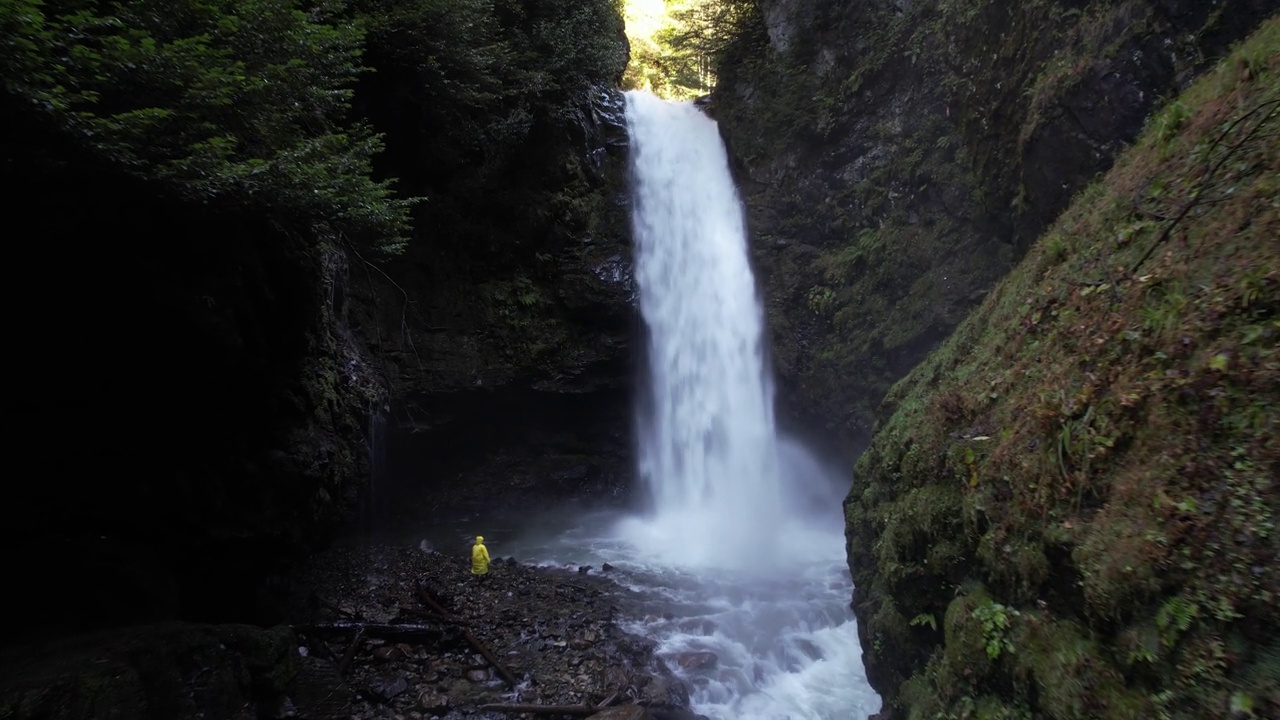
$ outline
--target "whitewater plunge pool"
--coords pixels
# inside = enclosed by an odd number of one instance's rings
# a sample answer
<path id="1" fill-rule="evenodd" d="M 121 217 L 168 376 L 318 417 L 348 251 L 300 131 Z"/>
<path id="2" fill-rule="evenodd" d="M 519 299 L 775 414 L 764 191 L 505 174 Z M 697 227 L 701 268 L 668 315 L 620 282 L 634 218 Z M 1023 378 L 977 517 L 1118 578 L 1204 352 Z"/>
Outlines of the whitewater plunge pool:
<path id="1" fill-rule="evenodd" d="M 717 565 L 713 553 L 697 554 L 680 537 L 663 534 L 659 520 L 612 512 L 546 516 L 499 536 L 500 552 L 540 564 L 572 568 L 591 566 L 591 574 L 598 574 L 606 562 L 613 568 L 606 575 L 634 593 L 619 596 L 620 624 L 625 630 L 657 641 L 659 656 L 690 686 L 692 709 L 715 720 L 861 720 L 881 710 L 881 700 L 866 681 L 854 617 L 849 607 L 852 586 L 846 562 L 838 501 L 824 513 L 816 509 L 774 528 L 756 528 L 777 544 L 779 562 L 750 567 Z"/>

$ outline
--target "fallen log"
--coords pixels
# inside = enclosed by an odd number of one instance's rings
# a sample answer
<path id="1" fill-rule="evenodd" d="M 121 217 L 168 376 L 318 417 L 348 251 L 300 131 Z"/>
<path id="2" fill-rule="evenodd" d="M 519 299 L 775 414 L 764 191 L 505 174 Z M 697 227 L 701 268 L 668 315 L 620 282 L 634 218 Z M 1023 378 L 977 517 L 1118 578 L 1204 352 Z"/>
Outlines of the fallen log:
<path id="1" fill-rule="evenodd" d="M 518 682 L 514 674 L 501 663 L 495 654 L 474 635 L 467 627 L 469 623 L 455 615 L 434 599 L 432 595 L 423 583 L 415 582 L 415 593 L 422 602 L 430 607 L 443 618 L 462 627 L 464 637 L 493 667 L 502 680 L 510 687 L 516 686 Z"/>
<path id="2" fill-rule="evenodd" d="M 498 659 L 470 630 L 464 629 L 463 633 L 468 642 L 492 665 L 497 673 L 509 687 L 513 687 L 518 684 L 515 676 Z"/>
<path id="3" fill-rule="evenodd" d="M 468 624 L 461 618 L 460 618 L 439 603 L 422 583 L 415 583 L 415 593 L 420 600 L 429 607 L 444 618 L 452 622 L 463 625 Z"/>
<path id="4" fill-rule="evenodd" d="M 433 626 L 404 624 L 402 625 L 358 622 L 352 621 L 338 621 L 338 622 L 303 625 L 295 625 L 291 628 L 296 632 L 309 635 L 342 634 L 361 632 L 368 637 L 389 640 L 421 643 L 426 642 L 437 642 L 443 639 L 444 633 L 440 628 Z"/>
<path id="5" fill-rule="evenodd" d="M 524 713 L 544 715 L 568 715 L 585 717 L 598 713 L 599 709 L 595 707 L 584 705 L 558 705 L 516 704 L 487 704 L 480 707 L 479 710 L 495 712 L 517 714 Z"/>

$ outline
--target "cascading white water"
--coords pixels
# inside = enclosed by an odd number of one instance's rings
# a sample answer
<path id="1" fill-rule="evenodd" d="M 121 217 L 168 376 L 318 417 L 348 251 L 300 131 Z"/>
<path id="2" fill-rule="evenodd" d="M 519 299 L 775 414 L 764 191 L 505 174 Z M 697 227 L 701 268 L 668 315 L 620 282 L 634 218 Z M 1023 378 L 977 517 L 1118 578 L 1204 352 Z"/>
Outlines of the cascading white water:
<path id="1" fill-rule="evenodd" d="M 802 444 L 778 436 L 773 411 L 773 387 L 764 347 L 763 315 L 748 257 L 743 213 L 716 124 L 690 103 L 670 103 L 634 90 L 626 95 L 633 170 L 635 263 L 642 313 L 648 330 L 646 398 L 638 412 L 639 471 L 651 494 L 652 507 L 646 516 L 626 518 L 603 535 L 590 521 L 559 536 L 545 554 L 575 562 L 607 561 L 617 569 L 616 578 L 649 600 L 632 610 L 631 630 L 657 639 L 661 653 L 678 668 L 683 653 L 711 651 L 718 660 L 712 669 L 678 670 L 690 682 L 695 709 L 718 720 L 839 720 L 864 718 L 880 709 L 880 700 L 865 679 L 854 620 L 847 604 L 853 587 L 845 563 L 839 475 L 820 464 Z"/>
<path id="2" fill-rule="evenodd" d="M 646 93 L 628 93 L 628 115 L 633 169 L 635 266 L 642 313 L 649 331 L 647 358 L 649 394 L 638 425 L 640 475 L 651 491 L 654 515 L 635 535 L 654 550 L 668 549 L 671 561 L 684 565 L 737 565 L 765 569 L 776 555 L 774 540 L 761 529 L 775 527 L 781 510 L 772 386 L 764 353 L 762 312 L 747 254 L 743 213 L 716 124 L 690 103 L 670 103 Z"/>

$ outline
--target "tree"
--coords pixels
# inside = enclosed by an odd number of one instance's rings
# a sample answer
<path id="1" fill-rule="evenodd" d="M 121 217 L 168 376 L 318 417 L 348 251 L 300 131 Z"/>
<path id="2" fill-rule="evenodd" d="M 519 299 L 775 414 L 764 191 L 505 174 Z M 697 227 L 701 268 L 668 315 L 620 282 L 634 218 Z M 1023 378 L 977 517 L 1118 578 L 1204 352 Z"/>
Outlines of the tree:
<path id="1" fill-rule="evenodd" d="M 99 0 L 1 0 L 0 5 L 0 56 L 8 66 L 3 88 L 111 160 L 142 176 L 162 181 L 188 199 L 252 206 L 286 219 L 329 223 L 349 234 L 372 241 L 387 250 L 398 250 L 407 235 L 409 200 L 395 198 L 389 182 L 371 179 L 371 157 L 382 149 L 381 140 L 366 124 L 349 120 L 352 86 L 359 72 L 364 29 L 344 16 L 344 4 L 335 0 L 129 0 L 114 2 Z"/>
<path id="2" fill-rule="evenodd" d="M 624 80 L 624 86 L 637 89 L 648 89 L 662 96 L 674 99 L 687 99 L 709 93 L 715 85 L 715 66 L 726 51 L 759 17 L 755 0 L 648 0 L 632 0 L 628 9 L 628 32 L 632 45 L 632 60 Z"/>

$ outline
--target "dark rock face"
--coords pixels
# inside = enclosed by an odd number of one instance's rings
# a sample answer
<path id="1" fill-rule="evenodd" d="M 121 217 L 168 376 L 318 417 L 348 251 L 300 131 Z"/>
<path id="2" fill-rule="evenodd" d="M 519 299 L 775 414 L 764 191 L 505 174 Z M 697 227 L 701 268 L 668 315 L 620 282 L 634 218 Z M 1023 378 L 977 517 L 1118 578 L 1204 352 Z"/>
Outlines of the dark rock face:
<path id="1" fill-rule="evenodd" d="M 31 120 L 20 108 L 6 105 L 4 116 L 14 122 L 4 149 L 12 202 L 40 222 L 40 233 L 12 248 L 17 266 L 47 268 L 58 277 L 53 300 L 14 312 L 15 334 L 31 350 L 15 353 L 17 442 L 28 454 L 28 471 L 4 488 L 4 549 L 11 582 L 25 590 L 12 594 L 27 618 L 19 634 L 47 624 L 74 631 L 119 622 L 171 618 L 246 620 L 258 617 L 255 586 L 278 569 L 280 563 L 338 525 L 350 511 L 367 468 L 362 449 L 367 414 L 379 391 L 359 345 L 350 337 L 341 295 L 348 278 L 345 257 L 322 236 L 284 230 L 233 209 L 171 200 L 157 184 L 131 178 Z"/>
<path id="2" fill-rule="evenodd" d="M 392 391 L 387 414 L 387 471 L 368 516 L 373 533 L 430 515 L 502 511 L 493 502 L 527 511 L 531 502 L 550 503 L 565 497 L 617 497 L 628 475 L 631 342 L 636 317 L 631 277 L 626 168 L 627 137 L 622 93 L 597 86 L 538 105 L 525 142 L 486 161 L 503 169 L 487 173 L 467 165 L 425 168 L 395 165 L 398 143 L 412 143 L 413 134 L 388 137 L 388 172 L 402 178 L 408 190 L 429 197 L 418 217 L 418 235 L 406 254 L 375 270 L 360 270 L 350 298 L 360 309 L 360 329 Z M 370 86 L 367 91 L 379 98 L 412 98 L 393 107 L 370 106 L 372 120 L 394 127 L 416 127 L 402 114 L 427 105 L 429 87 L 411 85 L 414 75 L 391 72 L 392 86 Z"/>
<path id="3" fill-rule="evenodd" d="M 827 3 L 774 0 L 761 3 L 759 23 L 728 53 L 715 99 L 716 113 L 740 177 L 765 294 L 783 400 L 857 445 L 864 441 L 883 393 L 948 333 L 1090 178 L 1109 166 L 1118 151 L 1134 138 L 1150 111 L 1252 28 L 1274 4 L 1256 0 L 1209 3 L 1116 1 L 1087 4 L 1046 0 L 1019 4 L 910 2 Z"/>
<path id="4" fill-rule="evenodd" d="M 374 533 L 385 532 L 416 544 L 413 530 L 434 522 L 470 518 L 527 517 L 530 512 L 576 499 L 597 502 L 620 502 L 630 498 L 629 433 L 626 425 L 629 396 L 624 388 L 572 394 L 506 387 L 490 392 L 467 392 L 414 396 L 406 400 L 415 416 L 398 418 L 398 424 L 388 431 L 384 476 L 375 479 L 373 501 L 366 528 Z"/>

